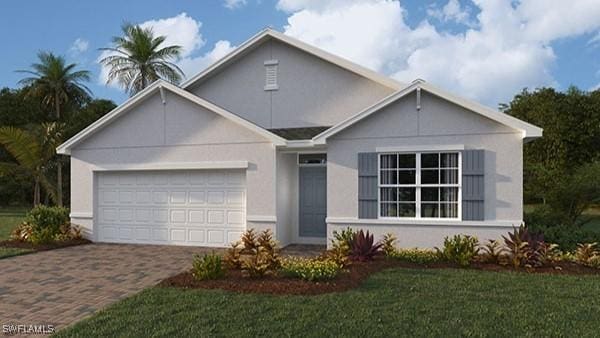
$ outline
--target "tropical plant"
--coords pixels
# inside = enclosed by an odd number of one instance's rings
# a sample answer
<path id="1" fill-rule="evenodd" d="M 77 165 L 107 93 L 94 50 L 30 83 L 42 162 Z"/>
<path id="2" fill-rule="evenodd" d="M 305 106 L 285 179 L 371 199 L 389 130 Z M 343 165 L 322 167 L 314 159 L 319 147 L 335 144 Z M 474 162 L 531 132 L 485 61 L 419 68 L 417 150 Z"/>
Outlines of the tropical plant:
<path id="1" fill-rule="evenodd" d="M 342 268 L 342 267 L 332 260 L 313 258 L 287 258 L 282 261 L 281 270 L 284 275 L 294 278 L 297 278 L 310 281 L 320 281 L 333 279 L 338 275 Z"/>
<path id="2" fill-rule="evenodd" d="M 213 252 L 209 254 L 204 254 L 203 256 L 195 255 L 193 261 L 192 275 L 198 280 L 203 280 L 216 279 L 220 278 L 224 275 L 224 271 L 222 265 L 221 256 Z"/>
<path id="3" fill-rule="evenodd" d="M 273 239 L 272 232 L 268 229 L 257 235 L 254 229 L 248 229 L 242 236 L 240 242 L 233 243 L 226 253 L 225 262 L 229 268 L 240 269 L 247 275 L 253 277 L 260 277 L 276 271 L 280 266 L 279 249 L 276 241 Z"/>
<path id="4" fill-rule="evenodd" d="M 499 264 L 502 256 L 506 249 L 502 245 L 499 240 L 488 239 L 488 240 L 485 244 L 480 247 L 483 252 L 481 255 L 482 261 L 490 263 Z"/>
<path id="5" fill-rule="evenodd" d="M 391 257 L 398 250 L 395 246 L 397 239 L 393 234 L 389 233 L 384 235 L 383 239 L 381 241 L 382 247 L 381 249 L 385 256 L 387 257 Z"/>
<path id="6" fill-rule="evenodd" d="M 367 261 L 372 260 L 374 256 L 378 254 L 382 246 L 382 243 L 374 243 L 374 235 L 369 233 L 369 231 L 363 233 L 363 230 L 359 230 L 356 234 L 355 232 L 350 248 L 349 259 L 356 261 Z"/>
<path id="7" fill-rule="evenodd" d="M 600 255 L 597 249 L 597 243 L 582 243 L 578 245 L 575 254 L 576 261 L 581 264 L 587 265 L 592 258 Z"/>
<path id="8" fill-rule="evenodd" d="M 354 239 L 355 233 L 353 229 L 349 227 L 345 228 L 347 229 L 343 229 L 339 232 L 336 230 L 333 231 L 333 238 L 331 242 L 332 248 L 337 250 L 347 255 L 349 254 L 353 239 Z"/>
<path id="9" fill-rule="evenodd" d="M 184 75 L 182 70 L 172 61 L 180 57 L 183 48 L 177 45 L 163 46 L 167 36 L 155 36 L 151 28 L 142 28 L 141 26 L 125 23 L 122 27 L 123 36 L 116 36 L 112 38 L 113 46 L 99 49 L 110 54 L 99 61 L 101 64 L 109 68 L 107 84 L 117 80 L 131 96 L 142 90 L 158 79 L 163 79 L 176 84 L 180 82 Z"/>
<path id="10" fill-rule="evenodd" d="M 11 155 L 13 156 L 17 163 L 11 162 L 0 162 L 0 176 L 8 176 L 19 174 L 26 176 L 31 177 L 34 183 L 33 202 L 34 206 L 40 205 L 41 199 L 41 188 L 43 187 L 53 200 L 58 204 L 60 200 L 56 189 L 50 182 L 47 176 L 48 171 L 51 167 L 51 161 L 55 153 L 55 148 L 61 143 L 63 125 L 58 123 L 45 123 L 36 127 L 32 130 L 25 130 L 8 126 L 0 127 L 0 142 Z"/>
<path id="11" fill-rule="evenodd" d="M 65 240 L 80 238 L 81 231 L 70 226 L 69 209 L 61 207 L 51 207 L 40 205 L 35 207 L 27 213 L 24 222 L 13 231 L 11 238 L 15 240 L 31 242 L 35 244 L 44 243 L 48 243 L 57 240 Z"/>
<path id="12" fill-rule="evenodd" d="M 515 268 L 520 266 L 531 267 L 539 267 L 545 265 L 554 259 L 557 255 L 558 244 L 550 244 L 545 242 L 543 233 L 530 231 L 522 225 L 508 234 L 508 237 L 503 236 L 504 241 L 507 248 L 511 263 Z"/>
<path id="13" fill-rule="evenodd" d="M 435 250 L 440 258 L 447 261 L 456 263 L 461 266 L 468 266 L 476 255 L 478 254 L 478 241 L 476 237 L 465 235 L 455 235 L 452 237 L 445 237 L 442 250 L 436 247 Z"/>
<path id="14" fill-rule="evenodd" d="M 32 75 L 21 80 L 18 82 L 27 88 L 28 94 L 39 98 L 44 105 L 50 107 L 54 110 L 56 120 L 60 121 L 63 106 L 70 103 L 76 103 L 80 104 L 87 102 L 91 99 L 91 90 L 83 84 L 90 80 L 90 73 L 86 70 L 76 70 L 77 64 L 74 63 L 68 64 L 62 56 L 57 56 L 52 53 L 43 51 L 38 53 L 39 62 L 31 65 L 32 70 L 20 70 L 16 72 Z M 56 164 L 57 173 L 56 198 L 57 205 L 62 206 L 63 201 L 62 182 L 62 164 L 59 159 Z"/>

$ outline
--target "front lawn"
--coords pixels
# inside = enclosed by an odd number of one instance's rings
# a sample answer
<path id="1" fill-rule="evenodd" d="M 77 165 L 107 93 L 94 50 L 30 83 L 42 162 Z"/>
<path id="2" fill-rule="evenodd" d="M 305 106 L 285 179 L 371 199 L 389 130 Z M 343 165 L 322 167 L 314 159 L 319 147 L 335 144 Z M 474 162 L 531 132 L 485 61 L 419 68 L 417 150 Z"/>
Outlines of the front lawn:
<path id="1" fill-rule="evenodd" d="M 32 249 L 18 248 L 0 247 L 0 259 L 10 257 L 16 256 L 32 252 L 33 251 Z"/>
<path id="2" fill-rule="evenodd" d="M 25 214 L 30 208 L 24 207 L 0 207 L 0 241 L 8 240 L 13 229 L 24 220 Z"/>
<path id="3" fill-rule="evenodd" d="M 406 269 L 398 268 L 374 274 L 360 288 L 351 291 L 313 296 L 279 296 L 196 289 L 192 290 L 154 287 L 114 305 L 90 318 L 58 333 L 57 337 L 98 336 L 371 336 L 482 336 L 597 336 L 600 320 L 600 279 L 596 276 L 575 276 L 516 273 L 500 273 L 454 269 Z"/>

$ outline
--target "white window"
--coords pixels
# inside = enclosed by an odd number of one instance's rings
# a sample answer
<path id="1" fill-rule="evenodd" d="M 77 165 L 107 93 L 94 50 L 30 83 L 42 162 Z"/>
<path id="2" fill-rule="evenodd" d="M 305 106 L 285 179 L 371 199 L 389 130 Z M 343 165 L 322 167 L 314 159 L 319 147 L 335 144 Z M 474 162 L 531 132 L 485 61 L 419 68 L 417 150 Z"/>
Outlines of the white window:
<path id="1" fill-rule="evenodd" d="M 383 153 L 379 155 L 379 218 L 418 218 L 429 219 L 434 218 L 459 219 L 461 187 L 460 172 L 460 152 L 419 152 L 417 153 Z"/>
<path id="2" fill-rule="evenodd" d="M 278 74 L 278 60 L 268 60 L 264 62 L 266 73 L 264 90 L 277 90 L 278 88 L 277 76 Z"/>

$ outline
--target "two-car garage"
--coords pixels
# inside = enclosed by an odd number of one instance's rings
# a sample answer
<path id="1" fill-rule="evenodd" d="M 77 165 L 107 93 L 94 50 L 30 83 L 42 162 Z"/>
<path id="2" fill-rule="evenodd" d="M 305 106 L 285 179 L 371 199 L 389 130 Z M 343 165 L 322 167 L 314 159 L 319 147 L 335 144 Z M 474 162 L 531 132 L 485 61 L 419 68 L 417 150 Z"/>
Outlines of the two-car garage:
<path id="1" fill-rule="evenodd" d="M 246 183 L 245 170 L 240 169 L 216 170 L 205 170 L 106 171 L 97 173 L 95 225 L 96 240 L 100 242 L 186 245 L 223 247 L 239 239 L 246 226 Z"/>

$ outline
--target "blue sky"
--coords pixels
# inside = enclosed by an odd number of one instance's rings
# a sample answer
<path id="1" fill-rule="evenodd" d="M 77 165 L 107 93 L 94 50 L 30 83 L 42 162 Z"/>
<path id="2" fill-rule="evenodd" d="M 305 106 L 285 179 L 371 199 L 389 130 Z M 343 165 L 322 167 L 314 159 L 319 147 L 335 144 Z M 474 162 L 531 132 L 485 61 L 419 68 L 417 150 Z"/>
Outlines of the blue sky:
<path id="1" fill-rule="evenodd" d="M 220 57 L 266 26 L 271 26 L 290 35 L 347 58 L 402 81 L 409 82 L 415 78 L 422 78 L 448 90 L 480 101 L 494 107 L 500 102 L 505 102 L 523 87 L 553 86 L 562 90 L 572 84 L 587 90 L 600 85 L 600 0 L 579 0 L 575 2 L 544 0 L 525 0 L 508 2 L 504 0 L 446 0 L 432 1 L 350 0 L 244 0 L 168 1 L 3 1 L 0 5 L 0 29 L 4 46 L 0 59 L 0 87 L 16 87 L 21 75 L 13 71 L 26 68 L 35 61 L 37 50 L 47 50 L 60 54 L 94 73 L 90 86 L 96 97 L 112 99 L 120 104 L 127 96 L 116 86 L 106 86 L 102 81 L 102 71 L 96 61 L 100 55 L 98 48 L 108 46 L 111 36 L 120 34 L 120 25 L 125 21 L 153 26 L 156 32 L 168 35 L 170 42 L 184 45 L 186 52 L 180 63 L 189 77 Z"/>

